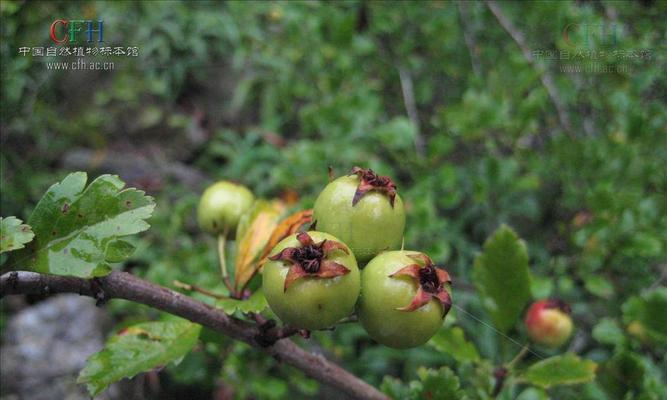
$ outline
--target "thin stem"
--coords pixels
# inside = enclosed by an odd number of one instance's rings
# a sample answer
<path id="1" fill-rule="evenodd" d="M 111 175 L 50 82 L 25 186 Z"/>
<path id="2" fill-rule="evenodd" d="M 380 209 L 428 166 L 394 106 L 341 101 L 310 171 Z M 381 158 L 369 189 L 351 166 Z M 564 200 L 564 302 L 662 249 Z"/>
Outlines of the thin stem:
<path id="1" fill-rule="evenodd" d="M 226 262 L 226 256 L 225 252 L 226 244 L 226 231 L 225 233 L 218 235 L 218 247 L 217 247 L 222 278 L 224 279 L 228 278 L 228 274 Z"/>
<path id="2" fill-rule="evenodd" d="M 227 228 L 222 234 L 218 235 L 218 244 L 217 248 L 218 252 L 221 274 L 223 282 L 228 289 L 232 297 L 237 298 L 237 294 L 232 285 L 229 276 L 226 261 L 226 239 L 228 232 Z"/>
<path id="3" fill-rule="evenodd" d="M 491 395 L 494 399 L 499 395 L 503 388 L 506 379 L 508 375 L 508 369 L 504 367 L 498 367 L 494 372 L 495 384 Z"/>
<path id="4" fill-rule="evenodd" d="M 501 366 L 495 369 L 494 374 L 495 381 L 494 388 L 492 392 L 492 397 L 494 398 L 498 396 L 502 390 L 508 377 L 511 375 L 513 368 L 530 350 L 529 344 L 525 344 L 522 348 L 510 362 L 503 366 Z"/>
<path id="5" fill-rule="evenodd" d="M 520 49 L 527 62 L 532 65 L 539 75 L 540 80 L 551 100 L 557 113 L 561 127 L 569 136 L 573 136 L 573 132 L 568 111 L 551 73 L 548 69 L 541 66 L 534 57 L 530 46 L 527 42 L 525 34 L 516 27 L 510 19 L 506 16 L 497 2 L 493 0 L 487 0 L 486 4 L 506 32 L 510 35 Z"/>
<path id="6" fill-rule="evenodd" d="M 174 280 L 173 285 L 178 288 L 186 290 L 191 291 L 197 292 L 216 299 L 229 299 L 229 297 L 215 293 L 203 288 L 193 285 L 176 280 Z"/>
<path id="7" fill-rule="evenodd" d="M 530 350 L 530 348 L 529 344 L 527 344 L 523 346 L 523 348 L 517 354 L 506 366 L 507 370 L 512 370 L 515 364 L 519 362 Z"/>

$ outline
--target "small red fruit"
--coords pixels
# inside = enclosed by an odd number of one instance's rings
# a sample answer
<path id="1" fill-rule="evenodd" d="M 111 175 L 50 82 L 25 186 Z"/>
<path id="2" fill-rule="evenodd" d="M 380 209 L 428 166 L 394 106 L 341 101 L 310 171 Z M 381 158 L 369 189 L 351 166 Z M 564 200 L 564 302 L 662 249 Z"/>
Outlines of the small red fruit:
<path id="1" fill-rule="evenodd" d="M 539 300 L 532 304 L 527 313 L 525 319 L 525 323 L 529 337 L 535 342 L 550 347 L 558 347 L 565 343 L 571 336 L 573 329 L 573 323 L 570 314 L 570 307 L 565 303 L 559 300 L 553 299 Z"/>

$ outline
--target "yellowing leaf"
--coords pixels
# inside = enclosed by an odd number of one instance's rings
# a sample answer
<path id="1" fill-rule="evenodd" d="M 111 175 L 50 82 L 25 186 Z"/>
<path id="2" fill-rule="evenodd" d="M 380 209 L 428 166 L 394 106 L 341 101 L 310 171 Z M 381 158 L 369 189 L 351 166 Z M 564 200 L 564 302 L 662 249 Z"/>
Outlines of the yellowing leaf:
<path id="1" fill-rule="evenodd" d="M 309 209 L 294 213 L 282 221 L 280 223 L 274 230 L 259 259 L 261 265 L 266 261 L 266 257 L 270 254 L 271 250 L 281 241 L 288 236 L 297 232 L 302 225 L 312 222 L 313 209 Z"/>
<path id="2" fill-rule="evenodd" d="M 235 264 L 236 265 L 235 286 L 237 290 L 243 288 L 255 273 L 258 268 L 258 260 L 261 253 L 278 223 L 280 216 L 284 211 L 285 207 L 284 203 L 280 201 L 272 201 L 258 200 L 253 206 L 241 219 L 237 232 L 237 248 Z"/>

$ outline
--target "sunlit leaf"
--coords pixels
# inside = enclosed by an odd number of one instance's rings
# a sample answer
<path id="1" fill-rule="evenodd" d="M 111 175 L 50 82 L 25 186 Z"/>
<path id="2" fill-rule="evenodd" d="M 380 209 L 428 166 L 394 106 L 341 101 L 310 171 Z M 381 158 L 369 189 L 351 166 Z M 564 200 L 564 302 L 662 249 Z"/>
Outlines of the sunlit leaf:
<path id="1" fill-rule="evenodd" d="M 89 392 L 93 396 L 98 394 L 111 384 L 124 378 L 130 378 L 139 373 L 163 367 L 172 362 L 176 364 L 196 345 L 201 328 L 198 324 L 183 320 L 152 322 L 143 323 L 126 328 L 120 331 L 108 340 L 103 350 L 94 354 L 88 359 L 84 368 L 80 373 L 77 382 L 86 384 Z"/>
<path id="2" fill-rule="evenodd" d="M 149 229 L 149 225 L 145 220 L 150 217 L 155 206 L 152 198 L 144 195 L 143 191 L 132 188 L 123 189 L 124 183 L 116 176 L 102 175 L 86 186 L 87 176 L 83 171 L 69 174 L 62 182 L 52 185 L 37 205 L 29 220 L 35 234 L 35 240 L 19 254 L 15 263 L 22 263 L 39 272 L 61 275 L 71 275 L 85 278 L 106 275 L 110 270 L 109 263 L 121 261 L 131 254 L 132 246 L 117 239 Z"/>
<path id="3" fill-rule="evenodd" d="M 602 343 L 616 345 L 623 343 L 625 338 L 623 331 L 615 320 L 610 318 L 603 318 L 593 329 L 592 334 L 593 338 Z"/>
<path id="4" fill-rule="evenodd" d="M 607 299 L 614 295 L 614 288 L 607 278 L 603 276 L 597 275 L 589 275 L 585 277 L 585 286 L 588 291 L 597 296 Z"/>
<path id="5" fill-rule="evenodd" d="M 28 243 L 33 239 L 34 235 L 29 225 L 23 224 L 21 220 L 13 216 L 5 218 L 0 217 L 0 254 L 6 252 L 24 248 L 26 243 Z"/>
<path id="6" fill-rule="evenodd" d="M 568 385 L 584 383 L 592 381 L 595 377 L 595 373 L 598 365 L 593 361 L 582 359 L 573 354 L 566 354 L 564 355 L 556 356 L 543 360 L 532 365 L 520 375 L 521 379 L 540 387 L 547 388 L 558 385 Z"/>
<path id="7" fill-rule="evenodd" d="M 260 312 L 266 308 L 267 302 L 261 289 L 256 291 L 246 300 L 226 299 L 220 300 L 216 302 L 217 307 L 221 308 L 228 314 L 232 314 L 238 311 L 243 313 Z"/>
<path id="8" fill-rule="evenodd" d="M 442 328 L 428 343 L 429 344 L 439 351 L 451 355 L 457 362 L 475 361 L 479 360 L 479 355 L 474 344 L 465 339 L 463 330 L 459 327 Z"/>
<path id="9" fill-rule="evenodd" d="M 237 231 L 237 247 L 235 264 L 236 266 L 235 285 L 237 290 L 245 286 L 255 273 L 259 267 L 258 262 L 259 257 L 270 237 L 273 231 L 278 224 L 279 219 L 285 208 L 284 204 L 279 201 L 272 201 L 258 200 L 248 212 L 241 219 Z"/>
<path id="10" fill-rule="evenodd" d="M 525 244 L 512 229 L 507 226 L 503 225 L 484 243 L 484 252 L 477 257 L 474 264 L 473 277 L 475 285 L 482 295 L 483 304 L 489 313 L 495 326 L 499 329 L 506 332 L 514 325 L 530 298 L 530 279 L 528 265 L 528 256 Z"/>

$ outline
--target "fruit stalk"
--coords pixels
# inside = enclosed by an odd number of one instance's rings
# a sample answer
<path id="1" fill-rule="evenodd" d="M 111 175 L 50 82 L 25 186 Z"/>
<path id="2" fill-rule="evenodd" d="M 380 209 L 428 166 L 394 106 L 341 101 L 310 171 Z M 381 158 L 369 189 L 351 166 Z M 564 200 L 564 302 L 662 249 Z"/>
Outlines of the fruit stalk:
<path id="1" fill-rule="evenodd" d="M 223 282 L 228 289 L 231 297 L 237 297 L 229 278 L 226 261 L 226 241 L 227 231 L 226 231 L 218 236 L 218 244 L 217 248 L 218 252 L 221 274 Z"/>

